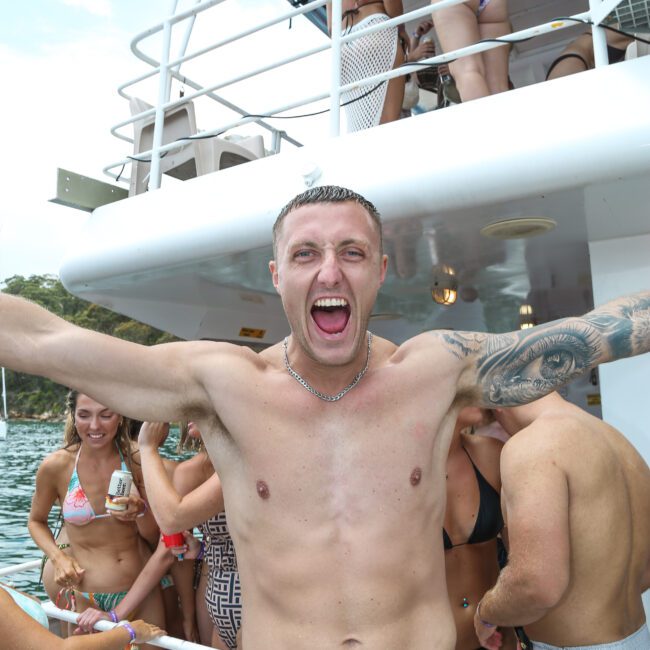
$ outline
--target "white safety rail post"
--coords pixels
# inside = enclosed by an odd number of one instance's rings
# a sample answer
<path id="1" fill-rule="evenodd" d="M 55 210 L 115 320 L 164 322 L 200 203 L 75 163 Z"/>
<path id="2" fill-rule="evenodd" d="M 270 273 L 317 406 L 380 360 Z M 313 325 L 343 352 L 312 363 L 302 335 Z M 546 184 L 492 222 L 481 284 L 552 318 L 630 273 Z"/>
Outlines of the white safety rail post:
<path id="1" fill-rule="evenodd" d="M 31 561 L 7 567 L 0 568 L 0 577 L 1 577 L 35 569 L 40 568 L 42 560 L 33 560 Z"/>
<path id="2" fill-rule="evenodd" d="M 162 636 L 146 642 L 147 644 L 171 650 L 210 650 L 210 646 L 206 646 L 168 636 Z M 51 601 L 46 601 L 41 604 L 48 617 L 54 618 L 76 624 L 79 613 L 57 608 Z M 94 628 L 100 631 L 107 631 L 113 629 L 117 624 L 106 620 L 100 620 L 95 624 Z"/>
<path id="3" fill-rule="evenodd" d="M 609 63 L 606 38 L 606 30 L 598 25 L 620 4 L 621 0 L 589 0 L 590 16 L 593 23 L 592 30 L 592 39 L 594 51 L 594 56 L 595 68 Z"/>
<path id="4" fill-rule="evenodd" d="M 340 135 L 340 108 L 341 86 L 341 44 L 342 22 L 342 0 L 332 0 L 331 11 L 331 79 L 330 102 L 330 137 L 336 137 Z"/>
<path id="5" fill-rule="evenodd" d="M 171 18 L 175 12 L 177 0 L 172 0 L 172 5 L 168 17 L 164 22 L 162 41 L 162 52 L 160 70 L 158 100 L 156 108 L 153 138 L 149 184 L 149 190 L 159 189 L 161 184 L 160 157 L 160 149 L 163 137 L 166 94 L 168 86 L 169 72 L 169 58 L 170 52 L 172 23 Z"/>

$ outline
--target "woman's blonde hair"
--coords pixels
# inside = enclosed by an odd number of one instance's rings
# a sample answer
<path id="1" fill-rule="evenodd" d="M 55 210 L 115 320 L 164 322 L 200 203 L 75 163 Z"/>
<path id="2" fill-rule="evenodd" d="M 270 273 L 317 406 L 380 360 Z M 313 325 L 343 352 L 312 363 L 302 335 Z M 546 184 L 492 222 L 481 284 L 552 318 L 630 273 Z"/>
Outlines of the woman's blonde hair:
<path id="1" fill-rule="evenodd" d="M 75 419 L 75 413 L 79 391 L 74 390 L 70 390 L 66 397 L 66 418 L 64 430 L 64 449 L 81 444 L 81 439 L 76 428 Z M 115 439 L 116 444 L 128 468 L 131 469 L 133 460 L 132 458 L 131 441 L 129 434 L 130 426 L 130 420 L 122 415 Z"/>

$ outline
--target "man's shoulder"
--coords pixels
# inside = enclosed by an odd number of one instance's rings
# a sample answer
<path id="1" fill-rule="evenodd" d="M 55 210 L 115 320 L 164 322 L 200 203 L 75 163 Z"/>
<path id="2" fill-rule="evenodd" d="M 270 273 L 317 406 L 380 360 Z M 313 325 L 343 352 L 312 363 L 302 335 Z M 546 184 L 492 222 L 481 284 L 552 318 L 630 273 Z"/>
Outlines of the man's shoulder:
<path id="1" fill-rule="evenodd" d="M 231 372 L 239 370 L 262 371 L 273 365 L 273 360 L 279 358 L 280 343 L 261 350 L 255 349 L 243 343 L 239 344 L 217 341 L 202 341 L 183 342 L 177 345 L 183 345 L 185 354 L 189 355 L 196 366 L 211 370 L 221 369 L 227 372 Z"/>
<path id="2" fill-rule="evenodd" d="M 534 462 L 540 458 L 561 457 L 573 443 L 575 435 L 584 431 L 584 424 L 577 418 L 569 414 L 559 414 L 555 415 L 545 415 L 538 418 L 532 423 L 515 434 L 504 444 L 503 453 L 506 458 L 520 462 Z"/>
<path id="3" fill-rule="evenodd" d="M 430 330 L 408 339 L 400 345 L 394 347 L 393 359 L 400 360 L 411 358 L 420 358 L 424 353 L 427 357 L 438 356 L 452 360 L 469 354 L 479 347 L 478 339 L 473 339 L 473 333 L 457 332 L 450 330 Z"/>

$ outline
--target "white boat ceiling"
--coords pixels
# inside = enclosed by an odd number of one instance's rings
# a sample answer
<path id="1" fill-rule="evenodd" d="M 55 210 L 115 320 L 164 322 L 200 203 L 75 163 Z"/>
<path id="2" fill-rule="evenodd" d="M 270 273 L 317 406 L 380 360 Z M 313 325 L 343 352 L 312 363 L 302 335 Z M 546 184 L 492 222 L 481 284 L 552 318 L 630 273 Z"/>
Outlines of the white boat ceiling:
<path id="1" fill-rule="evenodd" d="M 519 327 L 519 306 L 531 303 L 538 323 L 587 311 L 593 304 L 588 242 L 650 233 L 650 56 L 437 111 L 297 149 L 180 183 L 96 209 L 63 264 L 60 277 L 73 293 L 187 339 L 208 338 L 270 345 L 289 332 L 268 271 L 271 227 L 281 206 L 306 187 L 305 174 L 316 174 L 316 184 L 336 184 L 352 188 L 374 201 L 385 221 L 385 246 L 391 261 L 388 277 L 376 304 L 371 329 L 398 342 L 424 330 L 443 327 L 501 332 Z M 534 237 L 505 240 L 485 237 L 480 229 L 498 220 L 543 217 L 557 222 L 554 230 Z M 514 2 L 513 22 L 540 23 L 544 18 L 582 10 L 586 2 L 526 2 Z M 460 295 L 454 306 L 440 306 L 431 299 L 432 267 L 444 264 L 454 268 Z M 551 50 L 547 41 L 516 44 L 520 57 Z M 241 335 L 242 328 L 265 331 L 260 340 Z"/>

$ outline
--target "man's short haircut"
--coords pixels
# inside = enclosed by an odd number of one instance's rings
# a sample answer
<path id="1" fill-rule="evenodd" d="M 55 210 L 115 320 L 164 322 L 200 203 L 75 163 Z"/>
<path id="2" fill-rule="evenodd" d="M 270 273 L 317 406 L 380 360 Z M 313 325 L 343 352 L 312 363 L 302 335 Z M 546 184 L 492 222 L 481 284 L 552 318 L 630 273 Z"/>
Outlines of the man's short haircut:
<path id="1" fill-rule="evenodd" d="M 342 203 L 352 201 L 357 203 L 363 207 L 377 227 L 380 241 L 380 254 L 383 253 L 383 238 L 381 218 L 377 208 L 368 200 L 359 194 L 349 189 L 332 185 L 314 187 L 299 194 L 282 208 L 273 226 L 273 255 L 277 258 L 277 242 L 284 218 L 291 212 L 306 205 L 324 203 Z"/>

